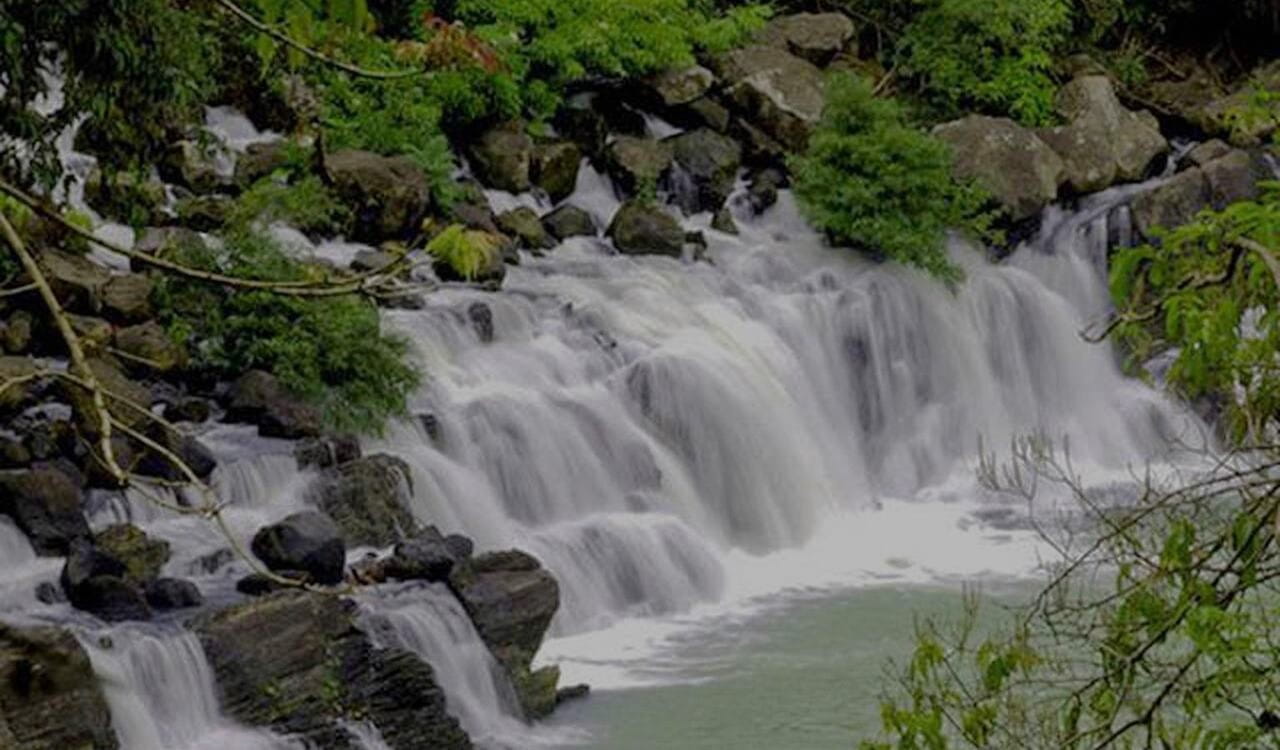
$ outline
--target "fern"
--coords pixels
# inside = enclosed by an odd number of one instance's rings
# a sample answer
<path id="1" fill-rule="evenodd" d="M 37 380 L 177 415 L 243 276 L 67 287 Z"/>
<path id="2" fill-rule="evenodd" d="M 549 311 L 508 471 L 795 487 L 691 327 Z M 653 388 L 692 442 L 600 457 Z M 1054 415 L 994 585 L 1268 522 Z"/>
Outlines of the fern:
<path id="1" fill-rule="evenodd" d="M 475 280 L 482 270 L 496 262 L 503 242 L 502 238 L 484 231 L 470 229 L 456 224 L 450 226 L 433 238 L 426 248 L 427 252 L 449 267 L 460 277 L 467 280 Z"/>

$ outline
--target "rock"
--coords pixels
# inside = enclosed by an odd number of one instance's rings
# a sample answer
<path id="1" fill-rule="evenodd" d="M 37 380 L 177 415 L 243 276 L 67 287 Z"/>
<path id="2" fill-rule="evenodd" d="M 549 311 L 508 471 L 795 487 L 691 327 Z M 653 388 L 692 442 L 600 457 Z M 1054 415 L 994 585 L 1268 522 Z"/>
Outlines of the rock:
<path id="1" fill-rule="evenodd" d="M 340 435 L 323 438 L 307 438 L 300 441 L 294 446 L 294 455 L 300 470 L 311 468 L 328 468 L 361 458 L 362 451 L 358 438 L 352 435 Z"/>
<path id="2" fill-rule="evenodd" d="M 757 42 L 785 50 L 818 66 L 825 67 L 854 40 L 856 30 L 852 21 L 842 13 L 807 13 L 779 16 L 771 20 L 757 35 Z"/>
<path id="3" fill-rule="evenodd" d="M 217 466 L 217 461 L 210 449 L 196 437 L 158 423 L 152 423 L 146 430 L 147 436 L 153 441 L 178 457 L 200 479 L 207 479 Z M 163 453 L 146 448 L 142 453 L 134 470 L 137 474 L 173 481 L 186 481 L 189 477 Z"/>
<path id="4" fill-rule="evenodd" d="M 39 418 L 21 427 L 21 435 L 24 446 L 35 461 L 51 461 L 59 458 L 74 449 L 78 439 L 74 428 L 69 420 L 52 418 Z"/>
<path id="5" fill-rule="evenodd" d="M 726 206 L 722 206 L 714 215 L 711 224 L 712 229 L 728 234 L 737 235 L 739 231 L 731 210 Z"/>
<path id="6" fill-rule="evenodd" d="M 295 590 L 294 586 L 281 583 L 270 576 L 259 573 L 253 573 L 239 579 L 236 583 L 237 592 L 254 597 L 263 596 L 280 591 Z M 303 571 L 276 571 L 281 576 L 292 581 L 307 583 L 310 579 L 309 575 Z"/>
<path id="7" fill-rule="evenodd" d="M 99 213 L 126 224 L 142 224 L 157 223 L 163 216 L 163 208 L 168 200 L 163 182 L 149 177 L 142 178 L 132 172 L 115 172 L 108 176 L 99 168 L 94 166 L 84 181 L 84 200 Z"/>
<path id="8" fill-rule="evenodd" d="M 121 480 L 100 456 L 98 451 L 85 451 L 81 466 L 87 478 L 89 488 L 118 490 L 123 486 Z M 117 433 L 112 436 L 111 441 L 113 456 L 117 465 L 127 470 L 136 470 L 139 448 L 127 437 Z"/>
<path id="9" fill-rule="evenodd" d="M 1280 91 L 1280 62 L 1271 61 L 1252 72 L 1248 78 L 1231 93 L 1206 102 L 1203 98 L 1194 101 L 1196 105 L 1188 114 L 1188 119 L 1207 133 L 1224 137 L 1233 145 L 1240 147 L 1253 147 L 1262 144 L 1280 128 L 1280 99 L 1275 94 Z"/>
<path id="10" fill-rule="evenodd" d="M 358 716 L 374 725 L 388 745 L 399 750 L 466 750 L 472 745 L 447 708 L 444 695 L 435 681 L 431 667 L 406 650 L 377 648 L 356 625 L 357 606 L 336 597 L 287 590 L 198 618 L 192 625 L 200 640 L 219 687 L 223 708 L 231 717 L 246 724 L 271 727 L 318 748 L 353 748 L 345 726 L 347 718 Z"/>
<path id="11" fill-rule="evenodd" d="M 672 111 L 672 119 L 689 127 L 707 127 L 719 133 L 727 133 L 730 127 L 732 115 L 727 108 L 714 99 L 707 97 L 703 97 Z"/>
<path id="12" fill-rule="evenodd" d="M 211 415 L 211 406 L 207 400 L 199 398 L 185 398 L 176 402 L 168 404 L 165 409 L 163 415 L 165 420 L 176 423 L 186 422 L 193 423 L 202 423 L 208 421 Z"/>
<path id="13" fill-rule="evenodd" d="M 168 226 L 164 227 L 149 227 L 141 231 L 133 249 L 138 253 L 159 258 L 170 258 L 183 248 L 192 247 L 198 248 L 206 246 L 204 240 L 196 231 L 183 227 Z M 147 270 L 150 266 L 142 261 L 131 259 L 130 264 L 133 271 L 137 272 Z"/>
<path id="14" fill-rule="evenodd" d="M 28 466 L 33 458 L 30 452 L 20 439 L 5 437 L 0 437 L 0 469 L 7 469 L 22 468 Z"/>
<path id="15" fill-rule="evenodd" d="M 150 300 L 153 288 L 152 279 L 140 274 L 125 274 L 110 278 L 101 289 L 102 312 L 109 318 L 120 323 L 137 323 L 150 319 L 154 314 Z"/>
<path id="16" fill-rule="evenodd" d="M 555 114 L 553 124 L 557 132 L 577 144 L 585 155 L 593 159 L 599 158 L 603 154 L 610 128 L 604 117 L 594 109 L 594 94 L 579 94 L 568 98 Z"/>
<path id="17" fill-rule="evenodd" d="M 465 560 L 471 557 L 474 551 L 474 542 L 469 538 L 463 535 L 454 533 L 446 536 L 444 540 L 446 546 L 459 561 Z"/>
<path id="18" fill-rule="evenodd" d="M 1257 198 L 1260 193 L 1259 182 L 1270 178 L 1267 167 L 1244 150 L 1234 150 L 1227 154 L 1206 163 L 1202 168 L 1209 187 L 1211 207 L 1220 210 L 1233 203 Z"/>
<path id="19" fill-rule="evenodd" d="M 235 165 L 233 181 L 241 190 L 246 189 L 261 179 L 286 166 L 288 162 L 287 142 L 282 140 L 254 143 L 247 146 L 244 153 L 239 156 Z"/>
<path id="20" fill-rule="evenodd" d="M 1167 152 L 1169 145 L 1160 132 L 1158 123 L 1150 113 L 1129 111 L 1120 102 L 1108 77 L 1101 75 L 1086 75 L 1074 79 L 1060 90 L 1057 97 L 1057 108 L 1070 125 L 1041 131 L 1041 136 L 1063 160 L 1067 184 L 1077 193 L 1096 192 L 1118 181 L 1135 181 L 1145 177 L 1158 157 Z"/>
<path id="21" fill-rule="evenodd" d="M 17 750 L 117 750 L 119 745 L 112 727 L 112 715 L 88 656 L 71 631 L 55 627 L 19 628 L 0 623 L 0 746 Z"/>
<path id="22" fill-rule="evenodd" d="M 728 86 L 727 94 L 734 107 L 767 135 L 793 151 L 805 149 L 810 133 L 821 117 L 824 103 L 823 91 L 824 81 L 822 72 L 810 62 L 771 46 L 754 45 L 727 53 L 717 60 L 718 73 Z"/>
<path id="23" fill-rule="evenodd" d="M 89 316 L 67 313 L 67 319 L 73 332 L 80 338 L 80 343 L 86 353 L 102 352 L 111 342 L 114 331 L 110 323 L 100 318 Z"/>
<path id="24" fill-rule="evenodd" d="M 777 203 L 779 190 L 787 185 L 787 177 L 781 170 L 774 168 L 766 168 L 757 172 L 751 177 L 748 187 L 748 200 L 754 214 L 759 215 Z"/>
<path id="25" fill-rule="evenodd" d="M 388 267 L 398 260 L 398 256 L 392 253 L 379 250 L 363 249 L 357 251 L 350 265 L 351 270 L 359 273 L 376 272 Z"/>
<path id="26" fill-rule="evenodd" d="M 545 250 L 555 246 L 555 242 L 549 235 L 541 223 L 537 214 L 534 210 L 526 206 L 522 206 L 497 215 L 497 226 L 505 233 L 517 239 L 521 248 L 533 250 Z"/>
<path id="27" fill-rule="evenodd" d="M 171 338 L 166 330 L 153 320 L 123 328 L 115 332 L 115 347 L 129 357 L 127 361 L 151 371 L 165 373 L 185 367 L 188 361 L 186 349 Z"/>
<path id="28" fill-rule="evenodd" d="M 643 91 L 647 99 L 661 110 L 689 104 L 702 97 L 711 89 L 715 82 L 715 75 L 709 70 L 697 64 L 689 67 L 662 71 L 642 80 Z"/>
<path id="29" fill-rule="evenodd" d="M 256 424 L 263 436 L 293 439 L 318 436 L 321 432 L 321 416 L 318 410 L 289 393 L 273 375 L 259 370 L 253 370 L 240 377 L 231 387 L 226 417 L 229 421 Z"/>
<path id="30" fill-rule="evenodd" d="M 559 605 L 559 589 L 555 580 L 536 559 L 522 552 L 512 550 L 482 555 L 456 565 L 448 583 L 475 625 L 478 633 L 509 675 L 526 714 L 533 719 L 554 708 L 557 672 L 530 671 L 531 662 Z"/>
<path id="31" fill-rule="evenodd" d="M 66 555 L 74 540 L 89 538 L 90 532 L 82 510 L 80 488 L 64 473 L 46 464 L 38 464 L 29 469 L 0 472 L 0 512 L 10 517 L 29 539 L 36 554 L 44 556 Z"/>
<path id="32" fill-rule="evenodd" d="M 152 396 L 149 389 L 127 377 L 115 360 L 105 357 L 91 357 L 88 361 L 89 368 L 106 394 L 106 403 L 111 415 L 130 427 L 136 427 L 150 419 L 136 408 L 149 409 L 152 403 Z M 99 421 L 93 406 L 93 396 L 90 390 L 76 383 L 59 382 L 58 389 L 73 408 L 77 425 L 85 435 L 97 436 Z"/>
<path id="33" fill-rule="evenodd" d="M 354 238 L 364 241 L 378 242 L 382 240 L 404 238 L 416 233 L 431 201 L 430 187 L 425 173 L 410 159 L 404 156 L 386 157 L 366 151 L 345 149 L 326 155 L 324 167 L 337 194 L 352 208 L 355 215 Z"/>
<path id="34" fill-rule="evenodd" d="M 30 350 L 31 346 L 35 321 L 30 312 L 23 310 L 17 310 L 11 314 L 5 322 L 2 337 L 4 349 L 8 354 L 25 354 Z"/>
<path id="35" fill-rule="evenodd" d="M 174 207 L 178 222 L 185 227 L 201 232 L 216 232 L 225 226 L 235 206 L 234 200 L 228 196 L 219 194 L 211 194 L 183 198 L 177 201 Z"/>
<path id="36" fill-rule="evenodd" d="M 51 582 L 47 581 L 43 581 L 36 586 L 35 591 L 36 599 L 42 603 L 49 605 L 55 605 L 67 602 L 66 595 L 58 586 Z"/>
<path id="37" fill-rule="evenodd" d="M 73 607 L 92 613 L 107 622 L 151 619 L 151 610 L 137 584 L 127 580 L 128 570 L 124 563 L 103 549 L 94 546 L 85 540 L 79 540 L 72 544 L 61 574 L 60 583 Z"/>
<path id="38" fill-rule="evenodd" d="M 550 212 L 542 218 L 542 223 L 547 232 L 556 239 L 562 241 L 570 237 L 579 236 L 596 236 L 598 229 L 594 220 L 585 210 L 571 204 L 564 204 Z"/>
<path id="39" fill-rule="evenodd" d="M 56 297 L 67 311 L 82 314 L 92 314 L 97 312 L 104 287 L 113 279 L 107 270 L 84 257 L 49 248 L 40 251 L 39 262 Z"/>
<path id="40" fill-rule="evenodd" d="M 181 140 L 171 145 L 158 166 L 161 177 L 166 181 L 183 186 L 198 194 L 212 192 L 228 183 L 219 172 L 217 164 L 219 147 L 211 143 L 201 143 L 195 140 Z"/>
<path id="41" fill-rule="evenodd" d="M 621 195 L 634 196 L 645 191 L 656 191 L 659 184 L 670 168 L 673 160 L 673 150 L 669 144 L 648 138 L 620 136 L 607 146 L 605 155 L 606 169 Z"/>
<path id="42" fill-rule="evenodd" d="M 732 190 L 742 159 L 742 148 L 735 140 L 705 128 L 684 133 L 669 139 L 675 162 L 692 183 L 692 190 L 686 195 L 677 195 L 678 202 L 687 214 L 713 210 L 722 205 Z"/>
<path id="43" fill-rule="evenodd" d="M 531 169 L 534 147 L 533 141 L 524 131 L 523 122 L 510 122 L 490 129 L 468 148 L 471 165 L 480 181 L 489 187 L 513 193 L 525 192 L 532 186 Z"/>
<path id="44" fill-rule="evenodd" d="M 1197 168 L 1180 173 L 1161 185 L 1136 197 L 1130 205 L 1136 229 L 1150 238 L 1155 227 L 1173 228 L 1186 223 L 1210 204 L 1210 188 L 1203 171 Z"/>
<path id="45" fill-rule="evenodd" d="M 578 174 L 583 156 L 582 150 L 575 144 L 570 142 L 557 142 L 537 145 L 533 150 L 531 165 L 531 178 L 533 183 L 545 192 L 553 203 L 558 203 L 569 197 L 575 191 Z"/>
<path id="46" fill-rule="evenodd" d="M 467 315 L 481 343 L 489 343 L 493 341 L 494 335 L 494 326 L 492 309 L 485 302 L 475 302 L 467 307 Z"/>
<path id="47" fill-rule="evenodd" d="M 172 578 L 159 578 L 147 585 L 145 591 L 146 600 L 153 608 L 164 610 L 187 608 L 200 606 L 204 602 L 204 598 L 196 584 L 188 580 Z"/>
<path id="48" fill-rule="evenodd" d="M 0 393 L 0 412 L 18 412 L 29 406 L 38 389 L 38 380 L 15 382 L 19 378 L 32 378 L 42 370 L 41 366 L 30 357 L 8 356 L 0 356 L 0 381 L 15 381 Z"/>
<path id="49" fill-rule="evenodd" d="M 568 686 L 558 689 L 556 696 L 556 705 L 558 706 L 569 701 L 578 700 L 587 697 L 590 691 L 589 685 L 585 684 L 579 684 Z"/>
<path id="50" fill-rule="evenodd" d="M 392 556 L 386 560 L 383 570 L 388 577 L 400 580 L 424 580 L 432 582 L 447 582 L 455 566 L 465 560 L 467 556 L 459 555 L 455 545 L 451 545 L 435 527 L 428 527 L 410 539 L 397 544 Z"/>
<path id="51" fill-rule="evenodd" d="M 629 255 L 648 254 L 658 254 L 679 257 L 683 254 L 684 231 L 676 220 L 660 208 L 647 202 L 633 200 L 623 204 L 613 218 L 607 232 L 619 252 Z"/>
<path id="52" fill-rule="evenodd" d="M 1050 202 L 1056 199 L 1058 186 L 1063 180 L 1065 168 L 1062 159 L 1042 140 L 1031 131 L 1006 118 L 971 115 L 962 119 L 938 126 L 933 132 L 953 149 L 953 172 L 960 179 L 972 179 L 991 193 L 1008 211 L 1013 221 L 1021 221 L 1035 216 Z"/>
<path id="53" fill-rule="evenodd" d="M 229 548 L 224 547 L 196 558 L 189 566 L 189 571 L 211 575 L 237 559 L 235 553 Z"/>
<path id="54" fill-rule="evenodd" d="M 1185 158 L 1187 164 L 1202 167 L 1214 160 L 1231 153 L 1233 149 L 1226 143 L 1218 139 L 1211 139 L 1197 145 L 1188 152 Z"/>
<path id="55" fill-rule="evenodd" d="M 123 579 L 137 585 L 143 585 L 159 577 L 160 572 L 170 556 L 170 547 L 167 541 L 150 538 L 139 528 L 130 524 L 116 524 L 94 534 L 94 546 L 122 564 L 124 568 Z"/>
<path id="56" fill-rule="evenodd" d="M 383 453 L 356 459 L 324 471 L 309 491 L 316 504 L 336 525 L 346 543 L 355 546 L 386 547 L 412 533 L 416 525 L 407 503 L 412 475 L 408 465 L 401 459 Z M 295 564 L 289 567 L 309 570 L 309 568 Z"/>
<path id="57" fill-rule="evenodd" d="M 338 526 L 328 515 L 314 511 L 302 511 L 291 515 L 279 522 L 262 528 L 254 536 L 251 546 L 253 553 L 273 571 L 296 570 L 307 572 L 317 583 L 332 585 L 342 582 L 345 563 L 345 544 Z"/>

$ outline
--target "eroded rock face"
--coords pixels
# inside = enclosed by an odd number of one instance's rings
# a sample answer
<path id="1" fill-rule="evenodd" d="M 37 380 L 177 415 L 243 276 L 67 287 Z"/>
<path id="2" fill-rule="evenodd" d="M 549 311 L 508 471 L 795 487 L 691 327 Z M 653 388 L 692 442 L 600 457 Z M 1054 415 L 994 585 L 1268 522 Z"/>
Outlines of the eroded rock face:
<path id="1" fill-rule="evenodd" d="M 416 231 L 429 206 L 431 195 L 426 175 L 411 159 L 402 156 L 388 157 L 364 151 L 346 149 L 329 154 L 325 160 L 325 168 L 337 192 L 354 211 L 356 218 L 354 237 L 374 242 L 403 237 Z"/>
<path id="2" fill-rule="evenodd" d="M 0 623 L 0 747 L 27 750 L 117 750 L 119 745 L 111 724 L 111 715 L 87 655 L 71 633 L 59 628 L 18 628 Z"/>
<path id="3" fill-rule="evenodd" d="M 774 140 L 795 151 L 804 150 L 810 133 L 820 119 L 824 105 L 822 72 L 811 63 L 776 47 L 761 45 L 754 45 L 727 53 L 717 61 L 718 73 L 727 85 L 728 98 L 744 117 Z"/>
<path id="4" fill-rule="evenodd" d="M 1118 181 L 1135 181 L 1145 178 L 1158 158 L 1167 152 L 1169 146 L 1152 114 L 1128 110 L 1120 103 L 1110 79 L 1101 75 L 1086 75 L 1075 78 L 1060 90 L 1057 100 L 1058 110 L 1070 123 L 1066 126 L 1039 131 L 1040 135 L 1063 160 L 1067 185 L 1076 193 L 1096 192 Z"/>
<path id="5" fill-rule="evenodd" d="M 657 254 L 678 257 L 682 256 L 685 233 L 677 221 L 658 206 L 639 201 L 628 201 L 622 205 L 613 218 L 607 232 L 619 252 L 630 255 L 647 254 Z"/>
<path id="6" fill-rule="evenodd" d="M 341 722 L 350 719 L 368 720 L 375 725 L 390 746 L 402 750 L 465 750 L 472 745 L 448 709 L 430 666 L 405 650 L 377 648 L 355 625 L 355 606 L 339 598 L 288 590 L 201 617 L 192 623 L 214 672 L 225 711 L 238 721 L 296 735 L 317 747 L 343 749 L 354 747 Z"/>
<path id="7" fill-rule="evenodd" d="M 326 470 L 312 490 L 317 505 L 337 526 L 347 545 L 388 547 L 412 533 L 416 525 L 406 503 L 411 481 L 410 467 L 401 459 L 382 453 L 348 461 Z"/>
<path id="8" fill-rule="evenodd" d="M 972 115 L 962 119 L 941 125 L 934 129 L 934 134 L 952 148 L 954 174 L 961 179 L 973 179 L 992 194 L 1007 209 L 1014 222 L 1033 217 L 1057 197 L 1058 187 L 1064 177 L 1064 165 L 1062 159 L 1032 131 L 1006 118 Z"/>

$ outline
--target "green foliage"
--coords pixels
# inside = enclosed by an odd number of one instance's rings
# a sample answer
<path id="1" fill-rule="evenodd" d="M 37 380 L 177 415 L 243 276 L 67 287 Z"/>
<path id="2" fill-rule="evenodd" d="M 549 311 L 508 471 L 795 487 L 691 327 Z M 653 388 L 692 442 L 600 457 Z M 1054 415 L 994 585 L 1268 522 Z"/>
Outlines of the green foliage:
<path id="1" fill-rule="evenodd" d="M 1235 436 L 1259 438 L 1280 419 L 1280 380 L 1275 357 L 1280 346 L 1280 261 L 1276 260 L 1280 237 L 1280 186 L 1272 185 L 1260 200 L 1237 203 L 1220 212 L 1205 212 L 1195 221 L 1166 234 L 1158 246 L 1144 246 L 1121 251 L 1113 260 L 1111 286 L 1124 322 L 1116 332 L 1140 362 L 1163 348 L 1177 347 L 1178 355 L 1168 373 L 1169 382 L 1186 397 L 1214 396 L 1225 402 Z"/>
<path id="2" fill-rule="evenodd" d="M 427 252 L 448 266 L 459 277 L 466 280 L 473 280 L 486 268 L 494 263 L 500 251 L 503 238 L 485 231 L 468 229 L 461 225 L 454 224 L 446 228 L 430 241 L 426 248 Z"/>
<path id="3" fill-rule="evenodd" d="M 309 175 L 297 181 L 288 184 L 270 177 L 260 180 L 239 196 L 228 218 L 228 224 L 241 230 L 248 230 L 256 221 L 266 225 L 275 222 L 284 222 L 306 234 L 314 236 L 335 236 L 351 224 L 352 217 L 350 208 L 340 201 L 318 177 Z"/>
<path id="4" fill-rule="evenodd" d="M 1063 0 L 925 0 L 925 9 L 909 24 L 901 40 L 899 60 L 902 71 L 917 80 L 925 97 L 947 117 L 969 109 L 1010 116 L 1027 125 L 1045 125 L 1053 122 L 1053 102 L 1056 86 L 1051 74 L 1054 54 L 1059 51 L 1071 31 L 1070 6 Z"/>
<path id="5" fill-rule="evenodd" d="M 988 218 L 979 212 L 985 198 L 973 187 L 958 184 L 951 178 L 950 155 L 945 144 L 908 125 L 898 102 L 876 98 L 867 82 L 849 75 L 838 75 L 829 80 L 826 109 L 821 123 L 812 136 L 806 153 L 791 160 L 794 189 L 808 218 L 836 242 L 919 268 L 950 282 L 960 279 L 960 270 L 949 261 L 945 248 L 947 229 L 985 230 Z"/>
<path id="6" fill-rule="evenodd" d="M 330 427 L 341 430 L 378 431 L 387 417 L 404 413 L 406 395 L 418 384 L 418 373 L 405 361 L 406 343 L 381 331 L 377 309 L 357 296 L 301 298 L 260 291 L 227 288 L 167 275 L 159 280 L 154 299 L 161 320 L 175 338 L 186 343 L 193 354 L 192 368 L 213 377 L 230 378 L 256 367 L 273 373 L 293 392 L 320 407 Z M 267 237 L 241 232 L 227 237 L 221 249 L 212 249 L 199 243 L 181 247 L 176 261 L 242 278 L 288 281 L 305 280 L 320 272 L 290 259 Z"/>

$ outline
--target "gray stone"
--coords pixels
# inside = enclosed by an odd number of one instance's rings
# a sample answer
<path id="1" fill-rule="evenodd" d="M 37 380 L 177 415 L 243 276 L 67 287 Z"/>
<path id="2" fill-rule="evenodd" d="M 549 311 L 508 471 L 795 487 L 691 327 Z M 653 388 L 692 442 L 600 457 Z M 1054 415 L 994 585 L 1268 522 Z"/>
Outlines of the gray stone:
<path id="1" fill-rule="evenodd" d="M 113 320 L 124 323 L 137 323 L 150 319 L 153 314 L 150 300 L 154 285 L 149 277 L 139 274 L 125 274 L 110 278 L 101 288 L 101 301 L 103 313 Z"/>
<path id="2" fill-rule="evenodd" d="M 718 74 L 727 82 L 729 99 L 744 116 L 770 137 L 791 150 L 803 150 L 813 128 L 820 119 L 824 104 L 824 80 L 822 72 L 809 62 L 772 46 L 755 45 L 730 52 L 717 60 Z"/>
<path id="3" fill-rule="evenodd" d="M 188 359 L 186 349 L 171 338 L 166 330 L 154 321 L 149 321 L 137 325 L 121 328 L 115 332 L 115 345 L 118 350 L 129 356 L 127 360 L 131 365 L 139 366 L 143 369 L 160 373 L 166 373 L 186 366 Z"/>
<path id="4" fill-rule="evenodd" d="M 574 192 L 583 155 L 582 151 L 576 144 L 569 142 L 557 142 L 537 145 L 532 153 L 531 170 L 531 178 L 533 183 L 544 191 L 553 203 L 558 203 L 567 198 Z"/>
<path id="5" fill-rule="evenodd" d="M 522 248 L 533 250 L 545 250 L 555 246 L 555 242 L 543 226 L 536 212 L 527 206 L 521 206 L 498 215 L 496 221 L 499 229 L 509 236 L 514 237 Z"/>
<path id="6" fill-rule="evenodd" d="M 742 148 L 736 141 L 709 129 L 698 129 L 675 136 L 670 139 L 675 161 L 683 173 L 691 180 L 692 188 L 687 195 L 677 194 L 678 202 L 686 213 L 712 211 L 722 206 L 733 188 L 742 160 Z"/>
<path id="7" fill-rule="evenodd" d="M 342 582 L 345 565 L 345 544 L 338 526 L 325 514 L 314 511 L 302 511 L 291 515 L 279 522 L 262 528 L 254 536 L 251 546 L 253 553 L 273 571 L 295 570 L 307 572 L 314 581 L 323 584 L 336 584 Z"/>
<path id="8" fill-rule="evenodd" d="M 1233 203 L 1257 198 L 1260 193 L 1259 182 L 1269 178 L 1266 166 L 1248 152 L 1241 150 L 1236 150 L 1206 163 L 1202 168 L 1209 187 L 1210 201 L 1213 208 L 1220 210 Z"/>
<path id="9" fill-rule="evenodd" d="M 757 42 L 783 49 L 818 66 L 826 66 L 840 53 L 849 49 L 854 39 L 856 29 L 851 19 L 843 14 L 831 12 L 827 13 L 805 13 L 778 16 L 770 21 L 757 35 Z M 856 44 L 852 51 L 856 53 Z"/>
<path id="10" fill-rule="evenodd" d="M 622 205 L 613 218 L 607 232 L 619 252 L 627 255 L 656 254 L 679 257 L 683 254 L 684 232 L 679 223 L 659 207 L 643 201 L 628 201 Z"/>
<path id="11" fill-rule="evenodd" d="M 1118 181 L 1136 181 L 1148 175 L 1155 160 L 1168 151 L 1168 143 L 1160 132 L 1158 123 L 1150 113 L 1130 111 L 1120 103 L 1110 79 L 1102 75 L 1088 75 L 1075 78 L 1060 90 L 1057 97 L 1057 108 L 1070 125 L 1041 131 L 1041 136 L 1063 160 L 1067 184 L 1077 193 L 1096 192 Z"/>
<path id="12" fill-rule="evenodd" d="M 412 160 L 405 156 L 387 157 L 365 151 L 345 149 L 327 155 L 323 165 L 338 195 L 350 206 L 355 216 L 354 237 L 371 242 L 407 237 L 416 233 L 429 207 L 431 196 L 429 183 L 425 174 Z"/>
<path id="13" fill-rule="evenodd" d="M 954 174 L 960 179 L 972 179 L 988 191 L 1008 210 L 1011 219 L 1018 221 L 1033 217 L 1057 197 L 1057 189 L 1064 176 L 1063 160 L 1033 132 L 1006 118 L 995 118 L 979 115 L 971 115 L 962 119 L 938 126 L 933 133 L 952 148 Z"/>
<path id="14" fill-rule="evenodd" d="M 1160 227 L 1168 229 L 1180 226 L 1190 221 L 1197 213 L 1210 205 L 1210 187 L 1202 169 L 1196 168 L 1179 173 L 1161 185 L 1136 197 L 1130 206 L 1136 228 L 1149 238 L 1153 229 Z"/>
<path id="15" fill-rule="evenodd" d="M 151 619 L 152 612 L 136 582 L 129 580 L 127 565 L 110 553 L 84 540 L 79 540 L 73 543 L 62 570 L 60 582 L 72 606 L 92 614 L 107 622 Z"/>
<path id="16" fill-rule="evenodd" d="M 701 66 L 695 65 L 689 67 L 662 71 L 643 80 L 644 89 L 649 98 L 659 107 L 668 108 L 689 104 L 706 94 L 715 83 L 715 76 L 711 71 Z"/>
<path id="17" fill-rule="evenodd" d="M 514 193 L 520 193 L 529 190 L 532 185 L 531 170 L 534 147 L 533 141 L 524 131 L 523 122 L 510 122 L 491 129 L 484 133 L 468 150 L 472 167 L 481 182 L 493 188 Z"/>
<path id="18" fill-rule="evenodd" d="M 158 578 L 147 585 L 145 589 L 145 596 L 149 605 L 156 609 L 166 610 L 197 607 L 204 603 L 204 598 L 196 584 L 188 580 L 172 578 Z"/>
<path id="19" fill-rule="evenodd" d="M 324 471 L 309 491 L 316 504 L 336 525 L 346 543 L 352 546 L 388 546 L 412 533 L 417 526 L 407 504 L 412 476 L 409 466 L 402 459 L 384 454 L 374 454 L 346 462 Z M 308 570 L 303 566 L 294 564 L 287 567 Z"/>
<path id="20" fill-rule="evenodd" d="M 669 144 L 651 139 L 629 136 L 620 136 L 607 146 L 605 155 L 606 169 L 623 196 L 634 196 L 647 190 L 655 190 L 671 166 L 674 152 Z"/>
<path id="21" fill-rule="evenodd" d="M 570 237 L 579 236 L 595 236 L 598 232 L 598 228 L 590 214 L 578 207 L 571 204 L 564 204 L 550 212 L 542 218 L 543 226 L 551 236 L 562 241 Z"/>
<path id="22" fill-rule="evenodd" d="M 117 750 L 119 744 L 112 727 L 112 716 L 88 656 L 71 631 L 55 627 L 20 628 L 0 623 L 0 746 L 17 750 Z"/>
<path id="23" fill-rule="evenodd" d="M 28 469 L 0 472 L 0 513 L 9 516 L 28 538 L 37 554 L 47 556 L 66 555 L 74 540 L 89 538 L 90 532 L 81 505 L 80 487 L 64 473 L 47 464 L 39 464 Z"/>
<path id="24" fill-rule="evenodd" d="M 229 421 L 250 423 L 258 426 L 260 435 L 293 439 L 318 436 L 321 432 L 321 417 L 318 410 L 289 393 L 274 376 L 263 371 L 253 370 L 240 377 L 231 387 L 226 417 Z"/>

